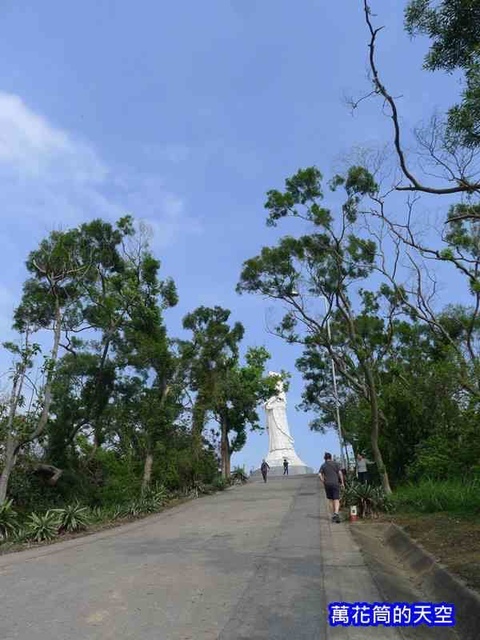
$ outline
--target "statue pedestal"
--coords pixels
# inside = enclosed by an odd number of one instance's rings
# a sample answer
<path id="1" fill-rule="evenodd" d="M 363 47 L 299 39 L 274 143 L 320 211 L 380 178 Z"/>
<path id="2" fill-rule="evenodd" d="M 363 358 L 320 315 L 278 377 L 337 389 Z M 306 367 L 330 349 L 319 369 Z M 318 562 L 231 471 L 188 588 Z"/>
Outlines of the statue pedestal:
<path id="1" fill-rule="evenodd" d="M 278 449 L 269 452 L 269 453 L 265 459 L 266 461 L 272 469 L 276 467 L 281 467 L 283 473 L 283 460 L 286 458 L 289 464 L 289 467 L 298 466 L 306 467 L 305 463 L 299 458 L 294 449 L 290 448 Z"/>
<path id="2" fill-rule="evenodd" d="M 315 473 L 313 469 L 305 465 L 289 465 L 289 469 L 288 476 L 309 475 Z M 273 477 L 283 476 L 283 463 L 282 466 L 271 467 L 268 473 L 268 478 Z M 251 475 L 251 477 L 262 477 L 260 469 L 256 469 Z"/>

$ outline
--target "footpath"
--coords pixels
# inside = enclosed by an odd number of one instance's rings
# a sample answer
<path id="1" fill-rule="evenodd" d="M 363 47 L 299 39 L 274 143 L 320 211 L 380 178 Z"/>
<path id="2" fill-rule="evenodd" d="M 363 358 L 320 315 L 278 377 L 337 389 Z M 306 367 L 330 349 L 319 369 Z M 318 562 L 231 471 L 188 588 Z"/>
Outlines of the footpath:
<path id="1" fill-rule="evenodd" d="M 382 627 L 358 628 L 328 627 L 327 604 L 333 601 L 383 602 L 380 583 L 366 563 L 346 523 L 332 524 L 328 516 L 321 486 L 317 476 L 273 477 L 265 484 L 260 480 L 185 504 L 135 523 L 81 538 L 0 557 L 0 639 L 5 640 L 265 640 L 395 640 L 414 638 L 429 640 L 449 640 L 457 637 L 451 630 L 427 628 L 410 636 L 396 629 Z M 395 595 L 395 584 L 399 583 L 401 596 L 411 595 L 396 569 L 391 575 L 390 601 Z"/>

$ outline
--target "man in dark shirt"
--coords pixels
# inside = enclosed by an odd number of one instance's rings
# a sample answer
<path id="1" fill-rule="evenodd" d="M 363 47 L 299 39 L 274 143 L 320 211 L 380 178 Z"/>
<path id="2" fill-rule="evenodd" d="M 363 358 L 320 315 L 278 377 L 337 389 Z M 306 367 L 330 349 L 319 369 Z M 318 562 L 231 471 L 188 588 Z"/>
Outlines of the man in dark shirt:
<path id="1" fill-rule="evenodd" d="M 260 469 L 261 469 L 262 476 L 264 480 L 265 484 L 267 481 L 267 477 L 268 471 L 270 468 L 270 467 L 266 461 L 267 460 L 263 459 Z"/>
<path id="2" fill-rule="evenodd" d="M 288 471 L 289 465 L 287 458 L 284 458 L 283 463 L 283 471 L 284 469 L 283 475 L 288 475 Z"/>
<path id="3" fill-rule="evenodd" d="M 332 512 L 332 522 L 340 522 L 339 510 L 340 508 L 340 486 L 344 485 L 343 475 L 339 464 L 333 461 L 331 453 L 325 453 L 324 459 L 325 461 L 319 471 L 319 476 L 323 484 L 324 484 L 326 496 L 329 501 Z"/>

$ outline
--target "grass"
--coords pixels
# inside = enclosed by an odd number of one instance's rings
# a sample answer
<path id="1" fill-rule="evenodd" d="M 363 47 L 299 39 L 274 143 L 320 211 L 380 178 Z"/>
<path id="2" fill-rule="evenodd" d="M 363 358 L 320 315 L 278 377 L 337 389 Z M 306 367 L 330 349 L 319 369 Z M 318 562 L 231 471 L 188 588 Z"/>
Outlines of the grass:
<path id="1" fill-rule="evenodd" d="M 426 479 L 416 484 L 404 485 L 395 490 L 391 498 L 395 511 L 407 513 L 411 512 L 423 514 L 443 512 L 474 517 L 480 514 L 480 481 L 477 479 L 465 481 L 455 479 L 440 481 Z"/>

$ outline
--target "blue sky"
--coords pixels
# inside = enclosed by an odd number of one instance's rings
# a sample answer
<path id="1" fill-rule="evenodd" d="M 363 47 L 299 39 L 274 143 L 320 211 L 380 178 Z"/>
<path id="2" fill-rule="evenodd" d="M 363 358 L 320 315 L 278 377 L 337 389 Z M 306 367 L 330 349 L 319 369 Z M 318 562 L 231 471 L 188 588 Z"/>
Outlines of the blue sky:
<path id="1" fill-rule="evenodd" d="M 303 383 L 294 370 L 296 351 L 264 331 L 269 304 L 255 297 L 234 294 L 242 262 L 257 253 L 263 245 L 273 243 L 279 232 L 265 228 L 264 192 L 278 186 L 298 168 L 316 164 L 328 177 L 355 146 L 375 146 L 388 138 L 389 128 L 378 101 L 365 102 L 353 117 L 344 99 L 366 91 L 367 37 L 359 2 L 337 3 L 314 0 L 220 0 L 130 3 L 107 0 L 62 1 L 8 0 L 0 4 L 0 188 L 2 227 L 0 242 L 0 332 L 7 337 L 11 314 L 25 276 L 23 262 L 28 252 L 49 230 L 96 217 L 114 219 L 127 212 L 150 223 L 155 233 L 153 243 L 156 255 L 162 259 L 162 273 L 176 279 L 181 304 L 167 316 L 173 334 L 178 334 L 182 316 L 200 304 L 226 306 L 246 327 L 246 344 L 265 344 L 272 354 L 271 370 L 287 369 L 294 373 L 289 398 L 289 421 L 299 454 L 308 464 L 318 467 L 325 449 L 336 450 L 336 436 L 311 433 L 308 428 L 309 416 L 296 411 Z M 410 42 L 402 27 L 402 1 L 384 0 L 375 3 L 379 23 L 386 24 L 379 47 L 382 69 L 400 103 L 405 127 L 413 125 L 428 112 L 447 107 L 459 87 L 455 78 L 421 71 L 425 41 Z M 267 452 L 267 436 L 255 434 L 234 461 L 252 468 Z"/>

